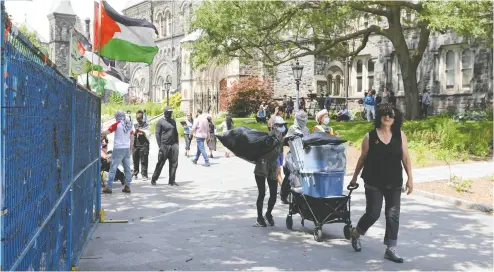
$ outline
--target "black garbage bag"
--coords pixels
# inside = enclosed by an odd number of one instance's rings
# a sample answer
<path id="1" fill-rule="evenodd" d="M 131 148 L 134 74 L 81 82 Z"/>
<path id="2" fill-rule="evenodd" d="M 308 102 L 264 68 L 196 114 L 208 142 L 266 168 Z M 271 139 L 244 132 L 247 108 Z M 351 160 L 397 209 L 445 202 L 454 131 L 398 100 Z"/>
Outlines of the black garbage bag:
<path id="1" fill-rule="evenodd" d="M 327 133 L 321 132 L 316 132 L 307 136 L 303 137 L 303 142 L 304 148 L 305 148 L 309 146 L 332 145 L 338 145 L 342 144 L 346 142 L 346 140 L 341 138 L 337 136 L 332 136 Z"/>
<path id="2" fill-rule="evenodd" d="M 259 158 L 273 150 L 279 143 L 275 136 L 270 136 L 268 133 L 244 127 L 239 127 L 219 135 L 217 135 L 217 138 L 221 143 L 238 157 L 255 164 Z"/>

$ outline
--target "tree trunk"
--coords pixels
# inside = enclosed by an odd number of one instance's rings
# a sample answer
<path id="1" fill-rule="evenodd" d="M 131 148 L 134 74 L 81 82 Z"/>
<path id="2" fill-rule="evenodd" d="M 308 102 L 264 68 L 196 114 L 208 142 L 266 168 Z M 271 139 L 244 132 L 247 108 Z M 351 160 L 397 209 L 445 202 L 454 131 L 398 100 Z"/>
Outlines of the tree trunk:
<path id="1" fill-rule="evenodd" d="M 403 62 L 398 58 L 401 68 L 401 72 L 403 84 L 405 96 L 405 116 L 407 120 L 411 120 L 418 119 L 420 116 L 421 109 L 420 109 L 418 89 L 417 78 L 417 72 L 416 74 L 417 67 L 412 63 L 411 59 L 405 60 Z"/>

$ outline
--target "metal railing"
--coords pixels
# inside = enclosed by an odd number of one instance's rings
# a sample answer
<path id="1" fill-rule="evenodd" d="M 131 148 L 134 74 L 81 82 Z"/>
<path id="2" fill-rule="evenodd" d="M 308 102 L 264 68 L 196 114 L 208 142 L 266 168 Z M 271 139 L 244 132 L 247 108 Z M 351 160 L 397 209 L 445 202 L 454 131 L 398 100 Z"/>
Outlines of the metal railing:
<path id="1" fill-rule="evenodd" d="M 2 48 L 1 55 L 0 75 L 2 79 L 0 85 L 1 93 L 0 97 L 1 143 L 2 161 L 0 170 L 1 186 L 1 270 L 69 270 L 76 265 L 98 222 L 101 205 L 100 174 L 100 150 L 101 102 L 99 98 L 59 72 L 50 60 L 13 26 L 6 16 L 3 1 L 1 1 L 1 23 L 0 44 Z"/>

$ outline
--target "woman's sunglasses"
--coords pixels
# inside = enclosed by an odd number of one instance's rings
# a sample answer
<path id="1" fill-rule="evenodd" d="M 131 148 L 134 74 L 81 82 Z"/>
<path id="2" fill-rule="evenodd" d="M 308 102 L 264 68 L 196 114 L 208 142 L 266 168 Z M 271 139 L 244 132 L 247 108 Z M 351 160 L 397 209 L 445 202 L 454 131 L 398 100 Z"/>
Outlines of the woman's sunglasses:
<path id="1" fill-rule="evenodd" d="M 382 118 L 383 117 L 387 116 L 393 119 L 395 118 L 395 114 L 392 112 L 383 112 L 385 113 L 381 113 Z"/>

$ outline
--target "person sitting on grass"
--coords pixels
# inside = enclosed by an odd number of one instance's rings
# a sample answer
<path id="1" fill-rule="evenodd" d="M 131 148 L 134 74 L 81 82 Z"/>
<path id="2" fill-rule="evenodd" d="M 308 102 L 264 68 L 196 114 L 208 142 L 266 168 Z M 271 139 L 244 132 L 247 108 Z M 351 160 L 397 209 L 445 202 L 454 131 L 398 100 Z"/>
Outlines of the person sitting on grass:
<path id="1" fill-rule="evenodd" d="M 261 105 L 259 108 L 259 109 L 257 113 L 256 119 L 257 123 L 266 123 L 266 116 L 264 107 Z"/>
<path id="2" fill-rule="evenodd" d="M 337 121 L 340 122 L 345 121 L 349 121 L 350 119 L 350 114 L 348 109 L 346 105 L 344 105 L 342 110 L 340 110 L 337 114 Z"/>
<path id="3" fill-rule="evenodd" d="M 328 113 L 329 112 L 325 109 L 320 111 L 316 114 L 316 121 L 318 125 L 317 125 L 313 128 L 312 133 L 319 132 L 323 132 L 333 136 L 339 136 L 339 133 L 334 131 L 331 127 L 328 126 L 329 124 L 330 119 Z"/>

